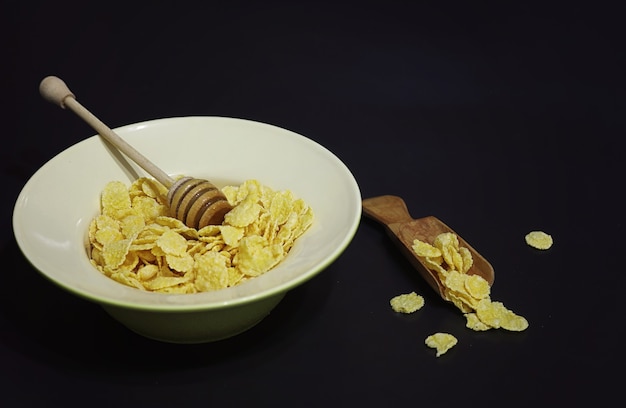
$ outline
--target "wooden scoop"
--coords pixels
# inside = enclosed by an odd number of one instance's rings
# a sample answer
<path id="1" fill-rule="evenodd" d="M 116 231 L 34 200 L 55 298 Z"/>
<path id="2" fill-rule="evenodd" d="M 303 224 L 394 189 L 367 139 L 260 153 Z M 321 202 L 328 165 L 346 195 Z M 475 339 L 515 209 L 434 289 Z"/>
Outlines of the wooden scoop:
<path id="1" fill-rule="evenodd" d="M 171 216 L 180 220 L 190 227 L 199 229 L 207 225 L 218 225 L 222 223 L 225 214 L 232 209 L 228 201 L 221 191 L 211 183 L 205 180 L 186 177 L 177 180 L 173 179 L 142 155 L 78 102 L 73 94 L 62 80 L 54 76 L 48 76 L 42 80 L 39 87 L 41 95 L 47 100 L 58 105 L 62 108 L 69 108 L 91 126 L 105 139 L 146 171 L 168 189 L 168 199 Z"/>
<path id="2" fill-rule="evenodd" d="M 490 263 L 449 227 L 434 216 L 415 219 L 411 217 L 402 198 L 390 195 L 385 195 L 362 200 L 362 205 L 364 214 L 384 225 L 388 233 L 401 250 L 432 288 L 446 300 L 444 293 L 444 287 L 438 276 L 437 272 L 429 270 L 426 265 L 415 253 L 412 248 L 413 242 L 416 239 L 432 244 L 437 235 L 446 232 L 455 233 L 461 246 L 467 247 L 473 256 L 473 265 L 466 273 L 480 275 L 492 286 L 495 277 L 493 268 Z"/>

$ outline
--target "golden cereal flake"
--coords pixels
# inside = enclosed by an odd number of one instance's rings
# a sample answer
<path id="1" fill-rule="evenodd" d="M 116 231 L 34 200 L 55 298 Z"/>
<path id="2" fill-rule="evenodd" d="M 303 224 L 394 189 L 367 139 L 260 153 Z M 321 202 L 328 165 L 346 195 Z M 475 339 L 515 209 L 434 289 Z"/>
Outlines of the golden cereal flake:
<path id="1" fill-rule="evenodd" d="M 421 257 L 436 258 L 442 256 L 442 253 L 440 249 L 423 241 L 416 239 L 413 242 L 412 247 L 413 251 L 419 256 Z"/>
<path id="2" fill-rule="evenodd" d="M 479 300 L 489 297 L 491 288 L 488 283 L 485 279 L 478 275 L 464 275 L 468 277 L 465 279 L 464 286 L 468 294 L 473 298 Z"/>
<path id="3" fill-rule="evenodd" d="M 452 335 L 448 333 L 443 333 L 439 332 L 429 336 L 425 339 L 425 344 L 429 347 L 437 350 L 436 357 L 438 357 L 444 354 L 453 347 L 457 344 L 458 340 Z"/>
<path id="4" fill-rule="evenodd" d="M 459 247 L 459 243 L 457 235 L 452 233 L 440 233 L 434 240 L 433 245 L 441 250 L 444 261 L 453 269 L 455 265 L 454 259 Z"/>
<path id="5" fill-rule="evenodd" d="M 390 304 L 393 310 L 400 313 L 410 314 L 420 309 L 424 306 L 424 298 L 420 295 L 416 294 L 416 292 L 412 292 L 407 294 L 402 294 L 394 297 L 390 300 Z"/>
<path id="6" fill-rule="evenodd" d="M 103 215 L 111 216 L 113 218 L 117 218 L 131 208 L 131 201 L 129 191 L 125 184 L 119 181 L 114 181 L 106 184 L 101 195 L 101 209 Z"/>
<path id="7" fill-rule="evenodd" d="M 527 321 L 524 317 L 517 315 L 512 311 L 506 308 L 502 302 L 492 301 L 489 299 L 483 299 L 478 304 L 476 308 L 476 314 L 482 322 L 494 328 L 501 328 L 512 331 L 524 331 L 529 325 Z"/>
<path id="8" fill-rule="evenodd" d="M 114 269 L 118 268 L 125 261 L 126 257 L 129 252 L 132 240 L 128 239 L 122 239 L 118 241 L 113 241 L 108 243 L 103 246 L 102 253 L 104 262 L 104 266 Z"/>
<path id="9" fill-rule="evenodd" d="M 226 224 L 237 227 L 245 227 L 251 224 L 258 219 L 263 207 L 258 202 L 258 198 L 251 194 L 226 214 L 224 220 Z"/>
<path id="10" fill-rule="evenodd" d="M 492 329 L 492 327 L 482 322 L 475 313 L 465 313 L 464 315 L 466 318 L 466 327 L 476 331 L 486 331 Z"/>
<path id="11" fill-rule="evenodd" d="M 534 248 L 542 250 L 546 250 L 550 248 L 553 244 L 553 240 L 552 236 L 542 231 L 531 231 L 525 236 L 525 240 L 528 245 Z"/>
<path id="12" fill-rule="evenodd" d="M 465 247 L 460 247 L 459 250 L 459 254 L 461 255 L 462 261 L 462 268 L 459 272 L 465 273 L 472 267 L 473 263 L 473 258 L 471 253 L 469 249 Z"/>
<path id="13" fill-rule="evenodd" d="M 183 236 L 173 230 L 169 230 L 165 232 L 157 239 L 155 244 L 166 254 L 182 256 L 186 254 L 187 248 L 187 240 Z"/>

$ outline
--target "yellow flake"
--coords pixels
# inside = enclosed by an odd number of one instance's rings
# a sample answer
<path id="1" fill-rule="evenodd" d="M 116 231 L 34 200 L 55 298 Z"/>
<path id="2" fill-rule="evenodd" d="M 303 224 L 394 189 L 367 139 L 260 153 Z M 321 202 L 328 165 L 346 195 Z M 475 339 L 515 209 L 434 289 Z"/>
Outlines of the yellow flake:
<path id="1" fill-rule="evenodd" d="M 223 225 L 218 227 L 220 231 L 223 238 L 225 244 L 229 246 L 234 247 L 238 246 L 240 240 L 244 234 L 244 229 L 231 226 L 227 225 Z"/>
<path id="2" fill-rule="evenodd" d="M 165 232 L 157 239 L 156 244 L 158 247 L 162 249 L 165 254 L 177 255 L 181 256 L 186 253 L 187 247 L 187 240 L 183 236 L 178 233 L 171 230 Z"/>
<path id="3" fill-rule="evenodd" d="M 528 245 L 534 248 L 542 250 L 546 250 L 550 248 L 553 244 L 553 240 L 552 236 L 542 231 L 532 231 L 525 236 L 525 240 Z"/>
<path id="4" fill-rule="evenodd" d="M 261 205 L 257 203 L 256 197 L 251 194 L 244 200 L 225 215 L 224 220 L 225 224 L 237 227 L 245 227 L 251 224 L 256 220 L 257 220 L 262 209 Z"/>
<path id="5" fill-rule="evenodd" d="M 442 253 L 440 249 L 421 240 L 416 239 L 413 241 L 412 248 L 413 250 L 419 257 L 437 258 L 442 256 Z"/>
<path id="6" fill-rule="evenodd" d="M 239 251 L 235 256 L 234 263 L 245 275 L 252 276 L 257 276 L 267 271 L 276 265 L 283 258 L 283 248 L 279 245 L 269 245 L 262 236 L 252 236 L 243 238 L 240 242 Z"/>
<path id="7" fill-rule="evenodd" d="M 471 296 L 475 299 L 480 300 L 489 297 L 491 288 L 488 283 L 485 279 L 478 275 L 463 275 L 467 277 L 464 283 L 464 288 L 470 296 Z"/>
<path id="8" fill-rule="evenodd" d="M 102 193 L 101 200 L 102 214 L 115 218 L 120 214 L 122 214 L 131 208 L 131 203 L 128 190 L 124 183 L 118 181 L 114 181 L 106 184 Z"/>
<path id="9" fill-rule="evenodd" d="M 121 240 L 109 242 L 103 246 L 102 252 L 102 256 L 104 261 L 104 265 L 110 268 L 114 269 L 119 267 L 125 260 L 130 247 L 132 241 L 129 239 L 121 239 Z"/>
<path id="10" fill-rule="evenodd" d="M 513 312 L 505 307 L 502 302 L 493 302 L 488 299 L 482 299 L 479 303 L 476 309 L 476 313 L 479 319 L 484 323 L 494 328 L 503 328 L 512 331 L 523 331 L 528 327 L 528 323 L 526 319 L 517 315 Z"/>
<path id="11" fill-rule="evenodd" d="M 393 310 L 397 312 L 407 314 L 412 313 L 420 309 L 424 306 L 424 298 L 420 295 L 416 294 L 416 292 L 410 292 L 412 293 L 398 295 L 394 297 L 390 300 L 390 304 Z"/>
<path id="12" fill-rule="evenodd" d="M 464 315 L 466 318 L 466 327 L 476 331 L 486 331 L 491 329 L 492 327 L 482 322 L 475 313 L 465 313 Z"/>
<path id="13" fill-rule="evenodd" d="M 458 251 L 461 256 L 462 260 L 462 269 L 460 269 L 460 272 L 465 273 L 472 267 L 473 263 L 473 258 L 471 253 L 469 249 L 465 247 L 460 247 Z"/>
<path id="14" fill-rule="evenodd" d="M 425 343 L 428 347 L 433 348 L 437 350 L 436 357 L 438 357 L 444 354 L 453 347 L 457 344 L 458 340 L 452 335 L 448 333 L 443 333 L 439 332 L 429 336 L 426 338 Z"/>

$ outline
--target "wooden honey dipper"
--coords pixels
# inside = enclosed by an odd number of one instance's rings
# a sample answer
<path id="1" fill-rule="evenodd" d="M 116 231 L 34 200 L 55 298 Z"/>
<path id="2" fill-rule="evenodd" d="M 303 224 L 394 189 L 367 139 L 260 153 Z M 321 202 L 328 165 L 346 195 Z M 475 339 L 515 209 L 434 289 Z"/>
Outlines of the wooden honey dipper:
<path id="1" fill-rule="evenodd" d="M 53 76 L 48 76 L 41 81 L 39 89 L 42 96 L 47 100 L 63 108 L 69 108 L 99 133 L 104 138 L 162 184 L 168 189 L 168 202 L 171 216 L 183 222 L 189 227 L 199 229 L 208 225 L 218 225 L 222 223 L 225 215 L 232 207 L 222 192 L 209 181 L 187 177 L 175 180 L 156 166 L 125 141 L 77 101 L 74 95 L 60 78 Z"/>

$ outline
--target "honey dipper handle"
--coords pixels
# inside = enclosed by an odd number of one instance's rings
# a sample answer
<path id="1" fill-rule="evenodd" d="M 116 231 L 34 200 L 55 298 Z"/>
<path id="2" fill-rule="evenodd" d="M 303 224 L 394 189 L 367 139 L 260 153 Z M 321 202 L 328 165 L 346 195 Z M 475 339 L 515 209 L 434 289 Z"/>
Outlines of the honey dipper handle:
<path id="1" fill-rule="evenodd" d="M 68 108 L 79 116 L 93 128 L 104 138 L 156 179 L 168 189 L 174 182 L 172 178 L 151 162 L 125 141 L 76 100 L 74 95 L 60 78 L 53 76 L 48 76 L 42 80 L 39 87 L 41 95 L 47 100 L 58 105 L 63 109 Z"/>
<path id="2" fill-rule="evenodd" d="M 362 202 L 363 211 L 365 215 L 385 225 L 409 222 L 413 220 L 409 213 L 406 205 L 403 199 L 397 196 L 389 195 L 385 195 L 364 199 Z"/>

